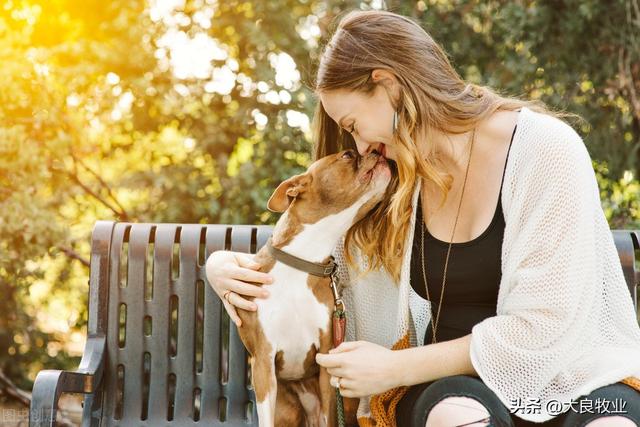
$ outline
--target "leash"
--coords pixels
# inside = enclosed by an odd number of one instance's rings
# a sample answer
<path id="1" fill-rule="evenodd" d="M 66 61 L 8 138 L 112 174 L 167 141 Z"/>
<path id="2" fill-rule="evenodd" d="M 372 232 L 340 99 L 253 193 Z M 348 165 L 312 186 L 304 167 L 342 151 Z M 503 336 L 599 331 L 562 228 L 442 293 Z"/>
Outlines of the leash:
<path id="1" fill-rule="evenodd" d="M 334 311 L 332 320 L 333 328 L 333 340 L 334 348 L 338 347 L 343 342 L 345 337 L 346 321 L 346 307 L 338 292 L 337 288 L 338 278 L 336 268 L 331 275 L 331 286 L 334 296 Z M 345 422 L 344 405 L 342 396 L 339 387 L 336 387 L 337 413 L 338 427 L 345 427 Z M 332 260 L 333 262 L 333 256 L 331 256 Z"/>
<path id="2" fill-rule="evenodd" d="M 270 238 L 266 245 L 271 255 L 277 260 L 296 269 L 307 272 L 313 275 L 321 277 L 330 277 L 330 285 L 333 293 L 334 301 L 334 310 L 332 318 L 333 338 L 333 342 L 334 348 L 338 347 L 344 340 L 346 327 L 346 307 L 338 291 L 338 273 L 337 264 L 333 255 L 329 255 L 329 261 L 326 263 L 316 263 L 302 259 L 272 246 Z M 344 402 L 339 387 L 335 387 L 337 403 L 337 419 L 339 427 L 345 427 Z"/>

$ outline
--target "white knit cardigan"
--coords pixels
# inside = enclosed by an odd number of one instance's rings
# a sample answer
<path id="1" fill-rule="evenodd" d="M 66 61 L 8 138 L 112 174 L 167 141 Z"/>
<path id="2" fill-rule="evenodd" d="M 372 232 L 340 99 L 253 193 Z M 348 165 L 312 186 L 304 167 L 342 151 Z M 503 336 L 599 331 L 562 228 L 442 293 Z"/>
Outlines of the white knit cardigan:
<path id="1" fill-rule="evenodd" d="M 515 416 L 535 422 L 543 422 L 569 410 L 570 400 L 630 376 L 640 378 L 640 331 L 612 235 L 601 206 L 599 190 L 589 154 L 581 138 L 572 127 L 557 118 L 523 107 L 519 115 L 506 167 L 501 198 L 505 224 L 501 255 L 501 278 L 497 300 L 497 315 L 487 318 L 472 327 L 470 359 L 480 378 Z M 371 272 L 356 281 L 354 271 L 345 264 L 343 239 L 333 251 L 340 268 L 340 286 L 347 308 L 346 340 L 364 340 L 391 348 L 408 339 L 411 346 L 421 346 L 431 314 L 430 303 L 415 293 L 410 284 L 410 261 L 420 183 L 418 178 L 412 200 L 412 213 L 398 285 L 384 269 Z M 371 395 L 360 399 L 357 414 L 360 425 L 377 425 L 371 414 Z M 354 249 L 357 265 L 366 266 L 366 260 Z"/>

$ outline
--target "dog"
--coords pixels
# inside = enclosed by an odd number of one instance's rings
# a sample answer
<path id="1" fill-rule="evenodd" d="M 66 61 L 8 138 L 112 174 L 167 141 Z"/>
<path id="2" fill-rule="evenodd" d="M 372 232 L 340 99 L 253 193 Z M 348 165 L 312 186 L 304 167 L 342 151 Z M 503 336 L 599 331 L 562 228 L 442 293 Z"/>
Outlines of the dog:
<path id="1" fill-rule="evenodd" d="M 315 362 L 316 352 L 327 353 L 333 346 L 332 318 L 334 307 L 334 296 L 331 285 L 331 278 L 314 275 L 276 259 L 270 247 L 311 263 L 326 263 L 339 240 L 353 224 L 360 220 L 382 200 L 391 178 L 391 171 L 386 159 L 376 151 L 362 157 L 354 150 L 345 150 L 316 160 L 305 173 L 293 176 L 280 184 L 268 200 L 267 207 L 270 211 L 283 213 L 275 225 L 271 237 L 253 258 L 261 265 L 259 271 L 270 273 L 274 279 L 267 298 L 246 297 L 257 305 L 257 311 L 237 310 L 242 323 L 238 330 L 240 338 L 250 354 L 252 382 L 255 393 L 260 427 L 294 427 L 305 426 L 332 427 L 337 425 L 335 390 L 329 382 L 330 374 Z M 357 402 L 344 400 L 352 412 Z"/>

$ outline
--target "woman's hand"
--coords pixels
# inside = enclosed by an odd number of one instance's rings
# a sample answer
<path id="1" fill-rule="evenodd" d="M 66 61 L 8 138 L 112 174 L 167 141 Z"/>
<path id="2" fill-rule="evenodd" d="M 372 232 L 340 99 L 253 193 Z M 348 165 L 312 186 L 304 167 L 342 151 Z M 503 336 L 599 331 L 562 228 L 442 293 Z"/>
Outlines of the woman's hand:
<path id="1" fill-rule="evenodd" d="M 327 353 L 316 353 L 316 362 L 320 365 L 327 368 L 328 373 L 332 376 L 331 383 L 335 388 L 338 376 L 340 379 L 340 390 L 342 395 L 346 397 L 361 397 L 381 393 L 401 385 L 398 381 L 398 371 L 399 367 L 398 352 L 367 341 L 348 341 L 341 344 Z"/>
<path id="2" fill-rule="evenodd" d="M 266 273 L 255 271 L 260 267 L 260 263 L 254 262 L 252 254 L 222 250 L 213 252 L 206 261 L 205 269 L 207 278 L 213 289 L 220 298 L 227 312 L 232 320 L 239 327 L 242 323 L 236 311 L 236 307 L 250 311 L 258 310 L 256 304 L 242 297 L 242 295 L 266 298 L 269 294 L 267 290 L 258 285 L 246 282 L 253 282 L 265 284 L 269 284 L 273 282 L 272 276 Z M 223 298 L 228 293 L 227 298 Z"/>

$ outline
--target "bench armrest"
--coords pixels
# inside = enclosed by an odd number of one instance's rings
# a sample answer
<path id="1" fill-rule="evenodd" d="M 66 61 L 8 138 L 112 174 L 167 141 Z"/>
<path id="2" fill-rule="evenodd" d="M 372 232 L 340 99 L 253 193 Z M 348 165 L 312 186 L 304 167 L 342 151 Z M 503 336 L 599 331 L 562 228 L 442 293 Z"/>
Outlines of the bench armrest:
<path id="1" fill-rule="evenodd" d="M 102 375 L 105 350 L 105 336 L 97 336 L 88 338 L 84 353 L 79 367 L 76 371 L 44 370 L 39 372 L 34 383 L 29 414 L 29 426 L 36 426 L 40 427 L 56 425 L 56 415 L 59 397 L 63 393 L 80 393 L 93 395 L 99 386 Z"/>

